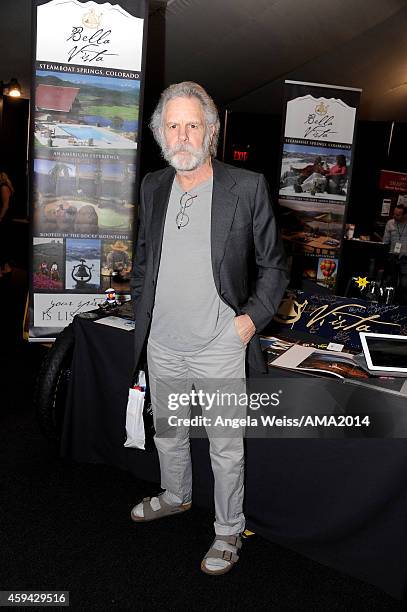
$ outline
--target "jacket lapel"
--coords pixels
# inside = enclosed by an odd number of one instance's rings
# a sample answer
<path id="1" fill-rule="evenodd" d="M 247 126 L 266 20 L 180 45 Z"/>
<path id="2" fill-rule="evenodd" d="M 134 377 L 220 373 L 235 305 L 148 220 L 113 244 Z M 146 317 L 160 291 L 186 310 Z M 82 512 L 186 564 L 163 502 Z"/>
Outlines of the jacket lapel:
<path id="1" fill-rule="evenodd" d="M 228 171 L 226 166 L 216 160 L 213 160 L 213 188 L 211 218 L 211 244 L 212 266 L 215 283 L 219 293 L 220 292 L 219 271 L 221 262 L 223 258 L 226 246 L 228 236 L 233 221 L 238 200 L 238 195 L 232 191 L 236 184 L 232 177 Z"/>
<path id="2" fill-rule="evenodd" d="M 165 221 L 167 209 L 175 172 L 174 168 L 168 167 L 164 172 L 161 178 L 159 186 L 156 189 L 153 194 L 153 200 L 151 224 L 151 236 L 153 252 L 154 278 L 156 278 L 160 258 Z"/>

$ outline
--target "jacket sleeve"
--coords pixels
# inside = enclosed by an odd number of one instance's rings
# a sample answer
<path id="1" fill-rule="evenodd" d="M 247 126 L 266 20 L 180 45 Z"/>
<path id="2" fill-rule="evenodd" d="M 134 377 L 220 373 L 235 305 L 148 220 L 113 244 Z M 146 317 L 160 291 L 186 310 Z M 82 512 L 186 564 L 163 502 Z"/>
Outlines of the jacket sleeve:
<path id="1" fill-rule="evenodd" d="M 145 224 L 145 182 L 148 175 L 146 175 L 142 182 L 140 190 L 140 200 L 138 213 L 136 237 L 135 248 L 131 278 L 130 283 L 131 295 L 135 308 L 141 296 L 144 284 L 146 261 L 146 247 Z"/>
<path id="2" fill-rule="evenodd" d="M 278 230 L 267 183 L 263 175 L 260 174 L 253 205 L 253 235 L 257 273 L 254 288 L 246 304 L 242 307 L 242 311 L 250 316 L 255 326 L 257 331 L 261 331 L 271 320 L 277 311 L 289 281 L 288 268 L 283 246 Z"/>

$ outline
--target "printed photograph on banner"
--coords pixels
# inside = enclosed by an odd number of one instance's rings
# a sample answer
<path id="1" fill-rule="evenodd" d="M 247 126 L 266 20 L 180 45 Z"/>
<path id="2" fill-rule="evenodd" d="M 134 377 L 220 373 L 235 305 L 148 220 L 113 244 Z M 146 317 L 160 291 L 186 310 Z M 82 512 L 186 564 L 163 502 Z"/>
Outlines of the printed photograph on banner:
<path id="1" fill-rule="evenodd" d="M 304 144 L 290 144 L 284 143 L 280 181 L 279 195 L 285 197 L 294 197 L 312 199 L 333 200 L 341 202 L 346 202 L 349 181 L 348 178 L 351 159 L 351 151 L 347 149 L 311 146 Z"/>
<path id="2" fill-rule="evenodd" d="M 338 259 L 334 258 L 324 258 L 322 257 L 318 259 L 317 274 L 317 284 L 325 287 L 332 288 L 335 286 L 336 282 L 338 267 Z"/>
<path id="3" fill-rule="evenodd" d="M 48 156 L 51 150 L 68 150 L 84 152 L 97 151 L 102 153 L 115 152 L 121 155 L 137 148 L 139 109 L 140 81 L 136 80 L 104 77 L 89 75 L 42 71 L 36 70 L 35 119 L 34 132 L 36 157 Z"/>
<path id="4" fill-rule="evenodd" d="M 339 249 L 342 237 L 343 221 L 346 206 L 327 202 L 313 202 L 297 200 L 280 199 L 280 219 L 282 236 L 284 240 L 288 242 L 288 252 L 304 253 L 314 255 L 325 255 L 334 256 Z"/>
<path id="5" fill-rule="evenodd" d="M 82 234 L 93 237 L 103 233 L 130 234 L 133 222 L 135 201 L 135 163 L 119 162 L 111 162 L 98 159 L 94 161 L 79 158 L 74 161 L 66 162 L 58 160 L 34 159 L 34 231 L 35 235 L 59 234 L 66 236 L 73 234 Z"/>
<path id="6" fill-rule="evenodd" d="M 101 287 L 105 290 L 111 287 L 118 292 L 124 292 L 128 293 L 130 290 L 130 278 L 132 258 L 132 242 L 129 240 L 102 240 L 101 271 Z"/>
<path id="7" fill-rule="evenodd" d="M 310 256 L 306 257 L 306 256 L 302 258 L 301 264 L 301 268 L 299 271 L 299 277 L 303 279 L 315 282 L 317 281 L 317 274 L 318 264 L 319 258 Z M 300 267 L 300 262 L 297 263 L 298 267 Z"/>
<path id="8" fill-rule="evenodd" d="M 64 269 L 64 247 L 62 238 L 33 238 L 33 291 L 60 291 L 64 289 L 65 270 Z"/>
<path id="9" fill-rule="evenodd" d="M 310 288 L 314 283 L 318 283 L 320 287 L 324 287 L 324 291 L 318 290 L 323 292 L 330 292 L 335 288 L 337 277 L 338 259 L 329 256 L 321 257 L 314 254 L 297 252 L 293 260 L 293 264 L 291 272 L 291 282 L 296 286 L 308 287 L 308 291 L 316 291 Z M 329 265 L 325 263 L 321 265 L 322 261 L 327 262 L 331 262 Z M 298 312 L 302 311 L 300 305 Z M 292 311 L 291 315 L 295 314 Z"/>
<path id="10" fill-rule="evenodd" d="M 66 256 L 65 289 L 80 292 L 100 291 L 100 271 L 101 241 L 93 239 L 66 239 Z"/>

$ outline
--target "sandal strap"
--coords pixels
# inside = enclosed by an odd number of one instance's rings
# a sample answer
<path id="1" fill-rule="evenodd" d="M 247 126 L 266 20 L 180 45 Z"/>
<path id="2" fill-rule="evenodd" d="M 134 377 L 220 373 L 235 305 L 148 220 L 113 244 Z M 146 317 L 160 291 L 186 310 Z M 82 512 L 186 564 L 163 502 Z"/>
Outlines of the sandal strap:
<path id="1" fill-rule="evenodd" d="M 240 549 L 242 546 L 242 541 L 239 533 L 235 535 L 216 535 L 214 542 L 212 543 L 212 547 L 213 545 L 216 540 L 225 542 Z"/>
<path id="2" fill-rule="evenodd" d="M 236 554 L 228 550 L 219 550 L 211 547 L 205 556 L 204 559 L 211 558 L 217 558 L 225 560 L 233 563 L 237 562 L 239 558 L 238 554 Z"/>
<path id="3" fill-rule="evenodd" d="M 164 516 L 178 513 L 184 511 L 183 505 L 177 506 L 173 506 L 165 502 L 162 498 L 163 493 L 156 496 L 158 498 L 160 507 L 156 511 L 151 507 L 151 503 L 152 497 L 147 497 L 143 499 L 143 518 L 146 520 L 152 520 L 160 516 Z M 185 504 L 186 507 L 189 504 Z"/>
<path id="4" fill-rule="evenodd" d="M 165 502 L 164 501 L 160 499 L 159 504 L 160 502 L 160 508 L 156 510 L 153 510 L 153 509 L 150 502 L 152 498 L 150 496 L 143 499 L 143 515 L 144 519 L 150 520 L 154 518 L 157 513 L 162 509 L 165 504 Z"/>

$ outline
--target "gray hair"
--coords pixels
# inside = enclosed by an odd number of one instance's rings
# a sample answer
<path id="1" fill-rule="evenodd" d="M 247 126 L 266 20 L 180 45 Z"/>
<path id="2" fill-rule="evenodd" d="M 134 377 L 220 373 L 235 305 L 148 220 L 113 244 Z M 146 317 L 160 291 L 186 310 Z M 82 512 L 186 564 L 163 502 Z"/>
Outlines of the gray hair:
<path id="1" fill-rule="evenodd" d="M 216 156 L 220 128 L 220 124 L 218 112 L 213 100 L 201 85 L 193 82 L 187 81 L 171 85 L 162 92 L 160 99 L 151 118 L 150 127 L 157 142 L 162 149 L 166 146 L 163 137 L 163 118 L 165 106 L 169 100 L 179 97 L 194 97 L 198 99 L 202 106 L 206 120 L 206 133 L 211 125 L 214 127 L 214 133 L 209 146 L 209 152 L 212 158 Z"/>

